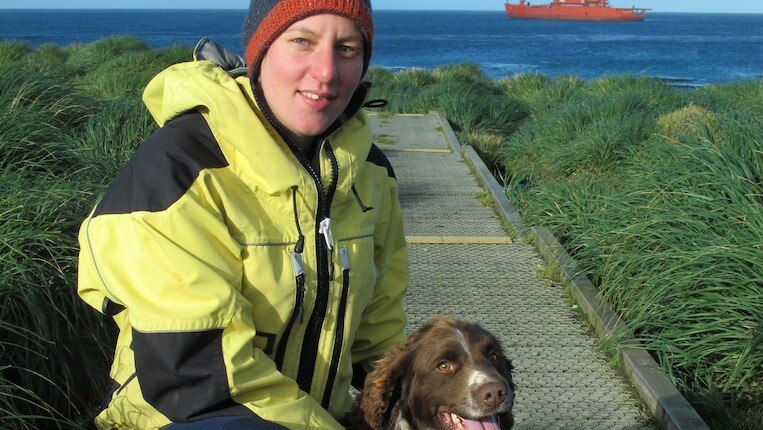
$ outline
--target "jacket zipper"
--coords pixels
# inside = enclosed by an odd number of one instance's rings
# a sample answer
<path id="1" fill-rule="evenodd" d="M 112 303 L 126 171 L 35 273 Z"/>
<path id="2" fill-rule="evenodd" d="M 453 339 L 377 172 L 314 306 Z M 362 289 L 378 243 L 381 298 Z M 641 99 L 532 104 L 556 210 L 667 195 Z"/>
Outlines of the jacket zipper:
<path id="1" fill-rule="evenodd" d="M 303 391 L 309 393 L 312 385 L 323 323 L 325 319 L 328 303 L 330 284 L 328 251 L 332 250 L 328 247 L 333 247 L 333 243 L 328 244 L 328 233 L 320 228 L 325 225 L 324 220 L 330 219 L 330 203 L 336 190 L 338 179 L 338 164 L 335 156 L 327 139 L 323 140 L 319 147 L 319 151 L 325 146 L 327 154 L 331 164 L 331 182 L 327 193 L 323 193 L 323 188 L 319 177 L 314 176 L 319 188 L 320 194 L 317 219 L 321 220 L 316 226 L 316 246 L 318 281 L 318 286 L 313 311 L 304 335 L 297 379 L 297 383 Z M 317 240 L 319 236 L 324 236 L 327 240 Z"/>
<path id="2" fill-rule="evenodd" d="M 318 239 L 321 235 L 321 223 L 316 223 L 315 229 L 316 245 L 317 277 L 318 279 L 316 297 L 313 308 L 303 340 L 298 372 L 296 381 L 300 389 L 308 393 L 310 392 L 320 338 L 320 333 L 327 309 L 329 284 L 326 242 Z M 281 337 L 275 359 L 276 366 L 280 370 L 284 360 L 289 337 L 296 322 L 303 323 L 304 313 L 304 307 L 305 281 L 304 272 L 299 277 L 295 270 L 296 290 L 296 298 L 295 309 Z M 316 219 L 322 220 L 329 217 L 328 205 L 330 201 L 324 192 L 322 183 L 319 176 L 314 170 L 305 156 L 294 145 L 291 141 L 287 140 L 287 144 L 303 166 L 311 175 L 315 183 L 319 197 L 318 201 Z M 332 184 L 336 183 L 335 159 L 332 165 Z"/>
<path id="3" fill-rule="evenodd" d="M 331 363 L 322 401 L 322 406 L 326 409 L 328 408 L 341 357 L 342 347 L 344 340 L 344 329 L 346 316 L 346 312 L 349 290 L 350 270 L 349 255 L 347 247 L 343 247 L 339 249 L 340 260 L 342 268 L 342 292 L 337 316 L 336 331 L 332 356 Z"/>

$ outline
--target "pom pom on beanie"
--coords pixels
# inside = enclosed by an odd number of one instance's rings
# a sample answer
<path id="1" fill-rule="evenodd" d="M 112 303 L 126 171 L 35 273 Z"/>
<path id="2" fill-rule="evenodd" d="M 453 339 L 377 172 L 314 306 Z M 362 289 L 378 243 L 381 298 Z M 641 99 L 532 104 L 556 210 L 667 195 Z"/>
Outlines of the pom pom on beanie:
<path id="1" fill-rule="evenodd" d="M 259 74 L 260 65 L 266 52 L 274 40 L 290 26 L 295 22 L 316 14 L 331 13 L 346 17 L 354 22 L 364 37 L 364 63 L 363 74 L 367 70 L 371 55 L 374 31 L 370 0 L 251 0 L 249 10 L 243 26 L 242 39 L 245 49 L 245 59 L 248 66 L 250 78 L 255 79 Z"/>

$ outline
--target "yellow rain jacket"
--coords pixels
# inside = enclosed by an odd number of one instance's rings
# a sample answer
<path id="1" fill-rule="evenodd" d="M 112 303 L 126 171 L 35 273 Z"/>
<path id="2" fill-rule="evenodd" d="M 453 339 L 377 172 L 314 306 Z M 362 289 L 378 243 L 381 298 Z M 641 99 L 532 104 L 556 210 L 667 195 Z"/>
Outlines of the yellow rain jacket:
<path id="1" fill-rule="evenodd" d="M 372 143 L 367 121 L 357 102 L 348 119 L 320 143 L 320 175 L 313 172 L 304 156 L 299 157 L 261 115 L 247 77 L 233 78 L 209 61 L 173 65 L 153 79 L 144 92 L 145 103 L 161 128 L 145 141 L 83 223 L 80 231 L 79 294 L 89 305 L 114 318 L 120 330 L 111 371 L 114 386 L 105 409 L 95 418 L 96 427 L 149 429 L 221 415 L 253 414 L 291 429 L 341 429 L 336 420 L 351 408 L 349 389 L 354 370 L 367 370 L 390 346 L 404 340 L 405 319 L 402 302 L 408 282 L 407 257 L 396 180 L 385 156 Z"/>

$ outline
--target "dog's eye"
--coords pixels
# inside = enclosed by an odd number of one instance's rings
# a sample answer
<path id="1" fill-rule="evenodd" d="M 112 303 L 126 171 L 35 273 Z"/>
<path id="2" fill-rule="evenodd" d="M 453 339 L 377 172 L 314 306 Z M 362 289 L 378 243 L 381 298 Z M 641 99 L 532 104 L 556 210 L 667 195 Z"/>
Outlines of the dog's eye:
<path id="1" fill-rule="evenodd" d="M 488 356 L 488 359 L 493 363 L 498 363 L 499 359 L 499 358 L 498 354 L 494 352 L 490 352 Z"/>
<path id="2" fill-rule="evenodd" d="M 453 370 L 453 367 L 451 363 L 445 360 L 438 362 L 437 366 L 437 370 L 441 372 L 445 373 L 449 372 Z"/>

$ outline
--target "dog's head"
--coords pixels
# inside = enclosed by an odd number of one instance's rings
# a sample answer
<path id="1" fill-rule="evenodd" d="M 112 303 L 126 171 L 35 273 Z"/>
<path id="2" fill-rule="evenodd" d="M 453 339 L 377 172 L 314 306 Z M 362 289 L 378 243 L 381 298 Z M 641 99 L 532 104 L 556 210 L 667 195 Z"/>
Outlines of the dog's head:
<path id="1" fill-rule="evenodd" d="M 424 325 L 411 335 L 407 342 L 393 349 L 379 361 L 375 370 L 369 374 L 358 402 L 364 421 L 370 429 L 389 429 L 402 419 L 410 428 L 419 430 L 430 429 L 452 430 L 462 426 L 466 429 L 499 429 L 509 429 L 514 422 L 511 413 L 514 397 L 514 386 L 511 373 L 511 363 L 505 356 L 499 341 L 481 326 L 450 317 L 439 317 Z"/>

